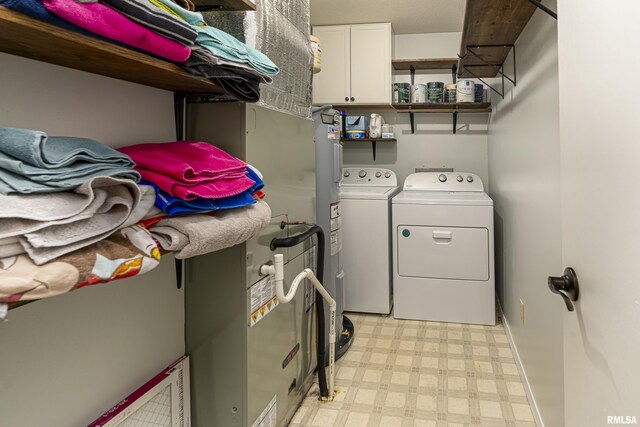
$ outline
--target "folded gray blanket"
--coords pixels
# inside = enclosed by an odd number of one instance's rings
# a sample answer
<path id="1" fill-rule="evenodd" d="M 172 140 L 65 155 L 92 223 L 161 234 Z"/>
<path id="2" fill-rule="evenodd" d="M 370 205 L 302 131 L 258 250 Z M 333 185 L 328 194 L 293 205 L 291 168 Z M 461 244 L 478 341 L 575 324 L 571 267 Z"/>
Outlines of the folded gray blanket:
<path id="1" fill-rule="evenodd" d="M 221 57 L 216 56 L 207 49 L 197 44 L 191 47 L 192 53 L 189 59 L 183 65 L 190 73 L 207 78 L 212 78 L 221 77 L 226 69 L 226 76 L 237 75 L 235 76 L 257 77 L 261 83 L 270 84 L 273 82 L 273 78 L 258 71 L 246 64 L 227 60 Z"/>
<path id="2" fill-rule="evenodd" d="M 112 235 L 117 230 L 131 226 L 142 220 L 155 201 L 155 192 L 151 186 L 140 186 L 140 198 L 131 205 L 132 200 L 123 197 L 114 202 L 110 203 L 111 207 L 108 211 L 94 215 L 92 218 L 74 223 L 50 227 L 34 233 L 29 233 L 20 237 L 20 242 L 28 255 L 36 265 L 40 265 L 98 242 Z"/>
<path id="3" fill-rule="evenodd" d="M 175 256 L 178 260 L 216 251 L 242 243 L 254 237 L 269 224 L 271 217 L 271 210 L 268 204 L 260 199 L 256 204 L 236 209 L 232 209 L 211 215 L 194 215 L 164 219 L 151 229 L 151 233 L 156 239 L 164 241 L 167 246 L 163 245 L 164 249 L 180 250 Z M 166 228 L 174 229 L 177 233 L 172 232 Z"/>
<path id="4" fill-rule="evenodd" d="M 6 196 L 0 194 L 0 238 L 15 236 L 39 230 L 48 226 L 58 224 L 64 224 L 92 217 L 105 203 L 109 195 L 126 187 L 126 191 L 139 197 L 139 186 L 130 180 L 107 177 L 96 177 L 90 179 L 86 182 L 72 191 L 63 192 L 54 194 L 21 194 Z"/>
<path id="5" fill-rule="evenodd" d="M 70 137 L 49 137 L 43 132 L 23 129 L 0 127 L 0 194 L 55 192 L 65 191 L 76 187 L 96 176 L 120 177 L 137 181 L 141 178 L 138 173 L 132 170 L 134 163 L 129 157 L 95 140 Z"/>
<path id="6" fill-rule="evenodd" d="M 185 21 L 171 14 L 155 5 L 147 0 L 99 0 L 102 2 L 125 15 L 135 22 L 147 27 L 160 34 L 186 45 L 193 45 L 197 37 L 197 33 L 193 27 Z"/>
<path id="7" fill-rule="evenodd" d="M 235 99 L 244 102 L 256 103 L 260 98 L 260 85 L 261 79 L 258 75 L 249 72 L 242 68 L 226 65 L 219 65 L 211 58 L 215 58 L 209 51 L 196 45 L 192 50 L 192 54 L 183 64 L 184 68 L 190 73 L 201 77 L 214 79 L 225 91 L 229 95 Z"/>
<path id="8" fill-rule="evenodd" d="M 155 190 L 150 186 L 139 186 L 132 181 L 105 177 L 97 177 L 77 188 L 75 192 L 9 196 L 0 196 L 0 239 L 18 238 L 18 242 L 36 264 L 42 264 L 63 255 L 87 246 L 107 237 L 120 228 L 131 226 L 144 218 L 154 205 L 155 199 Z M 15 244 L 9 240 L 12 246 L 4 248 L 6 253 L 17 250 Z"/>

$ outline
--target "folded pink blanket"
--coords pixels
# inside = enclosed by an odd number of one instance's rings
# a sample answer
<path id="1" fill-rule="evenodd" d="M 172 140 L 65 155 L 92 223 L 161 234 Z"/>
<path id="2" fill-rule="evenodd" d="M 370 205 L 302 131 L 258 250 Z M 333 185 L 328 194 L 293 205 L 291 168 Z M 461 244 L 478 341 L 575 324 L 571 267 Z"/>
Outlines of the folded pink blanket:
<path id="1" fill-rule="evenodd" d="M 84 29 L 107 38 L 121 42 L 130 46 L 138 48 L 175 62 L 185 62 L 189 57 L 191 52 L 190 48 L 166 37 L 162 36 L 143 26 L 136 23 L 113 9 L 98 2 L 90 3 L 81 3 L 74 0 L 42 0 L 46 9 L 64 19 Z"/>
<path id="2" fill-rule="evenodd" d="M 141 175 L 143 180 L 151 182 L 164 191 L 175 197 L 185 200 L 193 200 L 197 198 L 219 199 L 234 196 L 243 192 L 251 188 L 256 183 L 245 175 L 238 178 L 222 178 L 204 179 L 194 182 L 186 182 L 178 181 L 164 174 L 164 172 L 156 172 L 143 169 L 137 167 L 135 168 Z"/>
<path id="3" fill-rule="evenodd" d="M 181 141 L 177 142 L 139 144 L 121 148 L 117 150 L 131 157 L 138 167 L 146 170 L 159 172 L 177 180 L 185 182 L 198 182 L 205 178 L 219 177 L 224 176 L 228 178 L 239 177 L 246 175 L 246 163 L 230 155 L 224 151 L 206 142 L 188 141 Z"/>
<path id="4" fill-rule="evenodd" d="M 136 164 L 135 170 L 139 172 L 144 180 L 151 182 L 172 196 L 185 200 L 192 200 L 199 197 L 213 199 L 223 198 L 237 195 L 250 188 L 256 183 L 247 176 L 246 163 L 234 157 L 222 150 L 208 143 L 195 141 L 180 141 L 178 142 L 141 144 L 119 148 L 119 151 L 129 156 Z"/>

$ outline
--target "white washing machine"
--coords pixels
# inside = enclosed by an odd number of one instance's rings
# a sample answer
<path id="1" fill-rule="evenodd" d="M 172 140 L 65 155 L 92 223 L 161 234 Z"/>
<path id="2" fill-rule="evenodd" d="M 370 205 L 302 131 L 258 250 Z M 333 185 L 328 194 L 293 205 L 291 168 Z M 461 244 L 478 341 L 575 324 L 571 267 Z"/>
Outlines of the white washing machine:
<path id="1" fill-rule="evenodd" d="M 390 170 L 378 168 L 344 168 L 340 188 L 341 210 L 343 243 L 342 244 L 342 264 L 345 275 L 343 285 L 345 311 L 389 314 L 392 306 L 391 247 L 391 198 L 399 192 L 396 174 Z"/>
<path id="2" fill-rule="evenodd" d="M 395 318 L 491 325 L 495 325 L 495 292 L 493 202 L 485 192 L 481 179 L 475 174 L 454 172 L 446 173 L 428 172 L 409 175 L 405 181 L 403 189 L 392 201 L 394 314 Z"/>

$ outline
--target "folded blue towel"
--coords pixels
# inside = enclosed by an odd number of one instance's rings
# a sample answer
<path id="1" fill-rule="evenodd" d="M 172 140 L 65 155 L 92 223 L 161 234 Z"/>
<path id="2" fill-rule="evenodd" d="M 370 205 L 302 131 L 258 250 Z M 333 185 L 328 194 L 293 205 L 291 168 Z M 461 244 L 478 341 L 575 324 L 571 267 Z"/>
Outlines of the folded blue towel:
<path id="1" fill-rule="evenodd" d="M 256 203 L 253 194 L 263 188 L 264 184 L 261 178 L 252 168 L 248 167 L 248 172 L 247 176 L 256 183 L 253 187 L 237 195 L 225 198 L 215 199 L 198 198 L 190 201 L 185 200 L 174 197 L 159 189 L 158 187 L 151 183 L 143 181 L 139 184 L 150 185 L 156 189 L 156 206 L 169 216 L 174 216 L 237 208 L 242 207 Z"/>
<path id="2" fill-rule="evenodd" d="M 132 179 L 137 182 L 141 176 L 131 168 L 136 165 L 129 157 L 95 140 L 71 137 L 48 137 L 44 132 L 22 129 L 0 127 L 0 194 L 48 192 L 63 191 L 77 187 L 93 177 L 104 176 Z"/>
<path id="3" fill-rule="evenodd" d="M 124 44 L 116 41 L 107 39 L 91 32 L 83 29 L 63 19 L 52 13 L 44 7 L 43 3 L 39 0 L 0 0 L 0 6 L 22 13 L 32 18 L 72 31 L 108 42 L 128 49 L 143 53 L 149 56 L 156 56 L 144 51 Z"/>
<path id="4" fill-rule="evenodd" d="M 0 5 L 27 15 L 31 17 L 50 24 L 73 31 L 85 34 L 86 36 L 92 34 L 67 21 L 48 11 L 39 0 L 0 0 Z"/>

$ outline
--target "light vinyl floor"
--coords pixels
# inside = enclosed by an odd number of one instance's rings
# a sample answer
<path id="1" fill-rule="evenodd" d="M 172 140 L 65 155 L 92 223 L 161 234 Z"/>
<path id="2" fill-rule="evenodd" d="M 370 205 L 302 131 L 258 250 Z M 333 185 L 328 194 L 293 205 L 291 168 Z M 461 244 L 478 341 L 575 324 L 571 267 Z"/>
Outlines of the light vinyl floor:
<path id="1" fill-rule="evenodd" d="M 337 362 L 336 381 L 339 392 L 334 402 L 325 403 L 318 400 L 319 390 L 315 383 L 290 423 L 291 427 L 313 426 L 318 427 L 452 427 L 456 426 L 509 427 L 532 427 L 536 426 L 502 323 L 492 327 L 420 321 L 397 320 L 390 316 L 346 313 L 355 325 L 355 340 L 343 358 Z"/>

